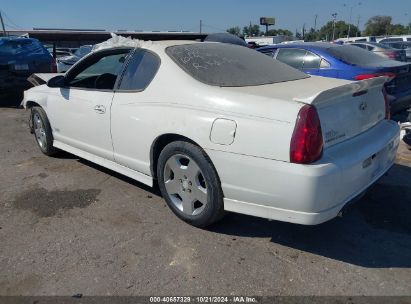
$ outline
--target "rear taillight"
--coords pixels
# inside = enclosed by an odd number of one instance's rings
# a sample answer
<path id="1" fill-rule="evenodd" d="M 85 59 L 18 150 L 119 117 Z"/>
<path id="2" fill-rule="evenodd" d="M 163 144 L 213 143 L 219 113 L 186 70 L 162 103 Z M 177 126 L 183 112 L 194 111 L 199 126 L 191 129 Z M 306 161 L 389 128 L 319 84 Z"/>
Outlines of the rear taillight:
<path id="1" fill-rule="evenodd" d="M 385 52 L 385 54 L 388 58 L 393 59 L 395 60 L 397 57 L 397 53 L 395 52 Z"/>
<path id="2" fill-rule="evenodd" d="M 53 58 L 51 62 L 51 66 L 50 67 L 51 73 L 57 73 L 57 69 L 56 60 Z"/>
<path id="3" fill-rule="evenodd" d="M 390 104 L 389 100 L 388 95 L 385 88 L 382 89 L 383 92 L 385 104 L 385 119 L 390 120 L 391 116 L 390 109 Z"/>
<path id="4" fill-rule="evenodd" d="M 319 117 L 315 107 L 309 105 L 305 105 L 300 109 L 290 144 L 290 160 L 292 163 L 305 164 L 311 163 L 317 160 L 321 157 L 323 149 L 323 140 L 321 127 Z"/>
<path id="5" fill-rule="evenodd" d="M 396 74 L 394 73 L 387 72 L 385 73 L 374 73 L 364 74 L 360 74 L 354 77 L 355 80 L 364 80 L 379 77 L 383 76 L 391 78 L 390 80 L 391 80 L 396 77 Z"/>

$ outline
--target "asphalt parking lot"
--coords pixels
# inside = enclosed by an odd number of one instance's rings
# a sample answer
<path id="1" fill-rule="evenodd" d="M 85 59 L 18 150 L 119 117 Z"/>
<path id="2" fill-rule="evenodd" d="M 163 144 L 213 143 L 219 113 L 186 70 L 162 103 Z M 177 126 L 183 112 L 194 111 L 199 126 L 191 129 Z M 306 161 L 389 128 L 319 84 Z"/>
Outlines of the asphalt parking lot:
<path id="1" fill-rule="evenodd" d="M 222 222 L 206 230 L 197 229 L 178 220 L 165 205 L 159 192 L 98 166 L 65 153 L 53 158 L 42 155 L 28 129 L 27 120 L 28 114 L 25 110 L 9 107 L 0 107 L 0 295 L 157 295 L 307 295 L 411 295 L 411 152 L 401 145 L 396 164 L 386 176 L 343 216 L 321 225 L 310 227 L 272 221 L 229 213 Z"/>

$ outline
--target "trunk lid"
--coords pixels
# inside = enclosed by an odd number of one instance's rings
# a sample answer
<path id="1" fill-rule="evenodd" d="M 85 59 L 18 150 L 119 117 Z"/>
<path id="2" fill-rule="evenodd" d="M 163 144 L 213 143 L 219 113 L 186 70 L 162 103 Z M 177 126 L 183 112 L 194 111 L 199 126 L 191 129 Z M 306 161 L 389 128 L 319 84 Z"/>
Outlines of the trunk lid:
<path id="1" fill-rule="evenodd" d="M 274 99 L 293 101 L 306 104 L 310 104 L 316 107 L 319 115 L 324 141 L 324 147 L 328 147 L 349 139 L 371 128 L 385 118 L 385 102 L 383 92 L 383 87 L 388 78 L 386 77 L 381 77 L 358 81 L 351 81 L 313 76 L 305 79 L 274 84 L 250 87 L 227 87 L 221 89 Z M 275 116 L 275 114 L 266 113 L 267 116 Z M 281 119 L 281 117 L 276 117 L 276 119 Z"/>
<path id="2" fill-rule="evenodd" d="M 314 96 L 303 99 L 299 98 L 293 100 L 314 105 L 317 109 L 321 124 L 325 147 L 334 145 L 354 137 L 368 130 L 385 118 L 385 102 L 383 92 L 383 84 L 387 81 L 387 77 L 376 78 L 355 82 L 323 91 Z"/>

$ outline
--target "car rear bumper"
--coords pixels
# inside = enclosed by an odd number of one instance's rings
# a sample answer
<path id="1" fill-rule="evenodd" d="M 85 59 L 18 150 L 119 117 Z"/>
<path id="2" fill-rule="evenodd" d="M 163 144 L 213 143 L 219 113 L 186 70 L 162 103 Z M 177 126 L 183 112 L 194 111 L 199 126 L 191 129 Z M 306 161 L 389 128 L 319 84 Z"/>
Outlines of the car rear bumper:
<path id="1" fill-rule="evenodd" d="M 272 219 L 301 224 L 312 225 L 318 224 L 334 218 L 346 204 L 363 192 L 387 172 L 394 162 L 399 142 L 399 127 L 394 121 L 382 121 L 373 128 L 354 138 L 327 149 L 321 160 L 311 165 L 302 165 L 211 150 L 207 151 L 219 174 L 225 198 L 224 203 L 225 210 Z"/>

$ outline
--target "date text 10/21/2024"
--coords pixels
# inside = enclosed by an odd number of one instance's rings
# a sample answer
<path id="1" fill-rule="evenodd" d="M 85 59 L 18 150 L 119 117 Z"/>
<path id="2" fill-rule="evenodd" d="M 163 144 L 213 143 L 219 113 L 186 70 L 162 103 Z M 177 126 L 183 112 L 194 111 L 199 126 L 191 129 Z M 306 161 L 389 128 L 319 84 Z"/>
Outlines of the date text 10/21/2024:
<path id="1" fill-rule="evenodd" d="M 183 296 L 180 297 L 174 296 L 169 297 L 162 296 L 158 297 L 150 297 L 150 303 L 259 303 L 256 297 L 232 296 L 228 297 L 224 296 L 195 296 L 197 297 Z"/>

